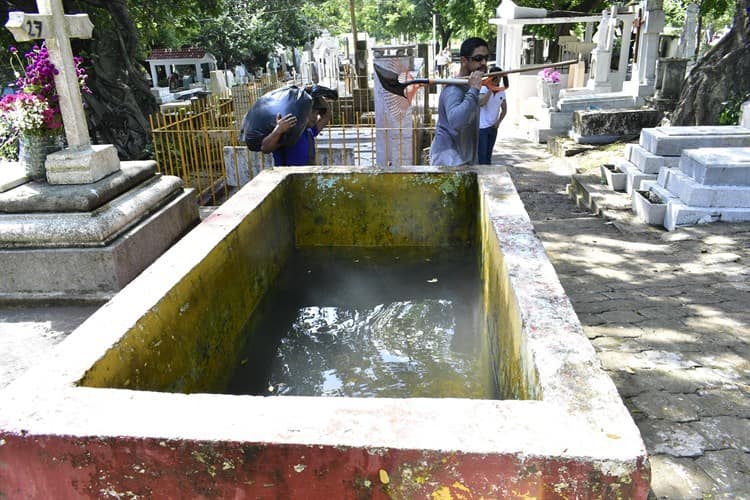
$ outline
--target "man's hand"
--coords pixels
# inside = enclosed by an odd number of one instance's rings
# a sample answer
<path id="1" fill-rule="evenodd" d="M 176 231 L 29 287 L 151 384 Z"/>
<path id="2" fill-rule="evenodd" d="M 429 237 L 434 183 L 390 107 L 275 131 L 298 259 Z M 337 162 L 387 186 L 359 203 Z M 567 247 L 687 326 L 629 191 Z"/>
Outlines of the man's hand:
<path id="1" fill-rule="evenodd" d="M 294 127 L 297 122 L 297 117 L 290 113 L 282 117 L 280 113 L 278 113 L 276 119 L 276 128 L 282 133 L 287 131 Z"/>
<path id="2" fill-rule="evenodd" d="M 276 121 L 276 125 L 272 131 L 268 135 L 264 137 L 261 143 L 261 151 L 264 153 L 270 153 L 278 149 L 281 145 L 281 141 L 285 133 L 297 124 L 297 117 L 290 113 L 282 117 L 280 113 L 277 113 Z"/>
<path id="3" fill-rule="evenodd" d="M 482 85 L 482 81 L 484 73 L 478 70 L 472 72 L 469 76 L 468 83 L 470 87 L 480 90 Z"/>

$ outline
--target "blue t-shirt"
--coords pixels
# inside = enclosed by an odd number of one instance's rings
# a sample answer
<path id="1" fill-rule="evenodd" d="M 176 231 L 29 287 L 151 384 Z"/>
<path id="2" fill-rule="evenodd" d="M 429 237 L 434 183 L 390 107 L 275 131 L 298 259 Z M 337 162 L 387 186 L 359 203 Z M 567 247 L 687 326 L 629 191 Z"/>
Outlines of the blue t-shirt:
<path id="1" fill-rule="evenodd" d="M 319 131 L 314 127 L 310 127 L 304 131 L 297 142 L 291 146 L 280 148 L 273 152 L 274 162 L 275 166 L 301 166 L 314 164 L 315 158 L 315 144 L 314 137 L 318 135 Z"/>

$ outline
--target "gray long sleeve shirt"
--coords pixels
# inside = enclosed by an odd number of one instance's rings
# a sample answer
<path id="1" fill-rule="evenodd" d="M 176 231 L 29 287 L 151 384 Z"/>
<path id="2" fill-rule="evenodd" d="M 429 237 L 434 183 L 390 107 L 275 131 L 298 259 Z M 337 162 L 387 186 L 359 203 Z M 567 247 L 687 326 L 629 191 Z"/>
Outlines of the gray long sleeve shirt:
<path id="1" fill-rule="evenodd" d="M 479 91 L 474 88 L 461 85 L 447 85 L 442 91 L 439 99 L 438 118 L 435 134 L 430 151 L 431 165 L 455 166 L 469 164 L 477 164 L 478 158 L 479 104 L 478 105 Z"/>

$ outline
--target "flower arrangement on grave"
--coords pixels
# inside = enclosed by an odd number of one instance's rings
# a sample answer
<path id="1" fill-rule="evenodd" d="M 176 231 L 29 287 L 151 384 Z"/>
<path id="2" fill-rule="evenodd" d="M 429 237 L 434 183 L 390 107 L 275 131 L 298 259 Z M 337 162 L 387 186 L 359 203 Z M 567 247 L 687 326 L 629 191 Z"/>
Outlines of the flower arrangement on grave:
<path id="1" fill-rule="evenodd" d="M 46 174 L 44 168 L 46 155 L 63 148 L 63 123 L 54 78 L 58 71 L 50 60 L 47 46 L 43 43 L 34 47 L 22 59 L 17 48 L 10 47 L 11 65 L 17 79 L 15 85 L 19 92 L 7 95 L 0 100 L 0 133 L 3 155 L 18 143 L 18 160 L 25 165 L 27 175 L 34 180 L 43 180 Z M 86 83 L 87 75 L 82 65 L 83 59 L 77 56 L 74 60 L 76 72 L 81 91 L 91 93 Z"/>
<path id="2" fill-rule="evenodd" d="M 560 73 L 552 68 L 545 68 L 538 73 L 538 75 L 542 81 L 550 83 L 560 83 Z"/>
<path id="3" fill-rule="evenodd" d="M 17 79 L 15 87 L 21 90 L 17 93 L 6 95 L 0 102 L 1 131 L 10 131 L 20 136 L 29 135 L 35 136 L 48 135 L 57 135 L 61 134 L 62 120 L 54 79 L 58 71 L 50 60 L 45 43 L 31 47 L 31 51 L 25 54 L 25 63 L 21 58 L 17 48 L 10 46 L 11 64 Z M 82 92 L 92 93 L 85 83 L 88 77 L 82 65 L 83 59 L 75 56 L 76 72 Z"/>
<path id="4" fill-rule="evenodd" d="M 539 96 L 547 106 L 554 108 L 557 103 L 561 86 L 561 80 L 559 72 L 550 68 L 545 68 L 537 74 L 539 78 L 537 82 L 537 91 Z"/>

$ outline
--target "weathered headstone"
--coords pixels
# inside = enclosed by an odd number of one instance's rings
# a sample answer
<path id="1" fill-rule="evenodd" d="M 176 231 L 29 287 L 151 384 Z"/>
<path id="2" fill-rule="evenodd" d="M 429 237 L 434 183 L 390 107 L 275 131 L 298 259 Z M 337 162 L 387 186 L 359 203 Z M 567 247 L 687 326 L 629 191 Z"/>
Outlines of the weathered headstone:
<path id="1" fill-rule="evenodd" d="M 116 149 L 113 145 L 92 145 L 90 139 L 69 38 L 90 38 L 93 27 L 86 14 L 64 15 L 62 0 L 37 0 L 38 13 L 11 12 L 6 26 L 18 41 L 45 40 L 51 61 L 58 71 L 54 78 L 68 146 L 62 151 L 48 155 L 46 163 L 48 181 L 53 184 L 84 184 L 94 182 L 118 170 L 120 166 Z"/>
<path id="2" fill-rule="evenodd" d="M 592 58 L 591 63 L 591 72 L 587 87 L 592 89 L 596 92 L 610 92 L 612 88 L 609 78 L 614 32 L 613 20 L 616 14 L 616 7 L 613 7 L 611 11 L 605 10 L 602 13 L 602 19 L 594 36 L 594 40 L 596 47 L 591 53 Z"/>
<path id="3" fill-rule="evenodd" d="M 747 101 L 742 104 L 741 110 L 741 114 L 739 123 L 742 127 L 750 129 L 750 101 Z"/>
<path id="4" fill-rule="evenodd" d="M 686 7 L 686 13 L 682 31 L 680 36 L 678 57 L 691 59 L 695 57 L 695 52 L 697 43 L 698 33 L 697 29 L 699 13 L 699 6 L 695 3 L 690 2 Z"/>
<path id="5" fill-rule="evenodd" d="M 226 95 L 229 91 L 227 84 L 227 80 L 226 73 L 222 70 L 214 70 L 210 72 L 210 90 L 214 96 L 222 96 Z"/>

